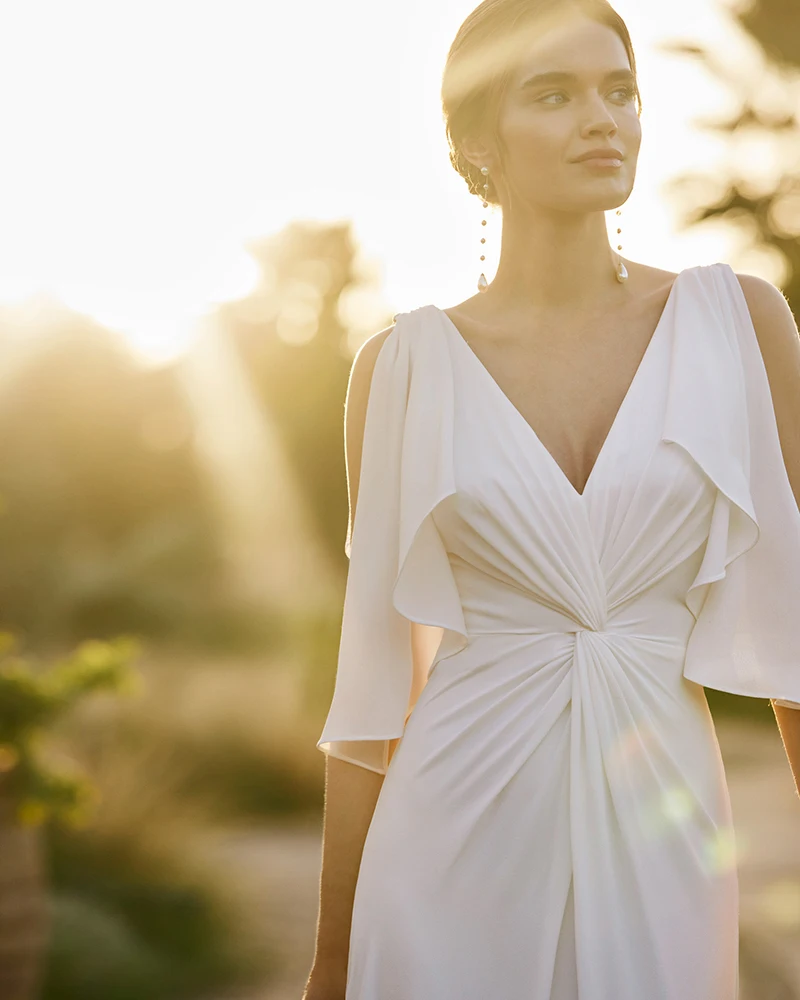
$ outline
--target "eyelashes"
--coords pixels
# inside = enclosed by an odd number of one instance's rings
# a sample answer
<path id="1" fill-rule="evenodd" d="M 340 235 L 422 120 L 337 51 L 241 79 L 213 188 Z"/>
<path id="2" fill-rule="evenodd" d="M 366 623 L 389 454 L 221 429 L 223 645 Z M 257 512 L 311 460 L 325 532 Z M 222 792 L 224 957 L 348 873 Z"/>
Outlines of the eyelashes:
<path id="1" fill-rule="evenodd" d="M 630 87 L 624 86 L 615 88 L 611 93 L 622 92 L 625 94 L 625 102 L 632 100 L 635 95 L 635 91 Z M 544 103 L 548 98 L 563 95 L 565 91 L 558 91 L 549 93 L 538 99 L 535 103 Z M 560 104 L 552 105 L 555 106 L 560 106 Z"/>

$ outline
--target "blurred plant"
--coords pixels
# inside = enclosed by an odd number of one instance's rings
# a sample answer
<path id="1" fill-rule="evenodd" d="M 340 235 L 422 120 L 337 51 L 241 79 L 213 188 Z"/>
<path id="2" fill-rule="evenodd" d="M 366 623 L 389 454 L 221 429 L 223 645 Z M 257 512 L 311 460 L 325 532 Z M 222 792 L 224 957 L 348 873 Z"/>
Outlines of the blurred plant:
<path id="1" fill-rule="evenodd" d="M 271 238 L 252 243 L 249 248 L 263 279 L 245 300 L 226 303 L 219 313 L 241 355 L 254 388 L 272 424 L 280 434 L 293 477 L 314 520 L 317 538 L 343 574 L 346 568 L 344 545 L 348 508 L 344 463 L 343 413 L 349 374 L 357 344 L 352 343 L 358 312 L 363 312 L 361 341 L 391 322 L 391 309 L 383 307 L 378 285 L 367 261 L 361 258 L 351 222 L 332 224 L 294 221 Z M 370 307 L 354 308 L 359 294 Z"/>
<path id="2" fill-rule="evenodd" d="M 42 734 L 75 703 L 93 691 L 130 689 L 132 680 L 129 663 L 137 644 L 125 636 L 114 642 L 84 642 L 73 653 L 44 670 L 12 652 L 17 643 L 13 633 L 0 631 L 0 942 L 0 995 L 5 1000 L 28 1000 L 33 997 L 40 979 L 50 926 L 44 846 L 38 828 L 46 820 L 80 822 L 92 800 L 92 786 L 76 773 L 56 769 L 42 758 L 39 745 Z"/>
<path id="3" fill-rule="evenodd" d="M 221 550 L 218 519 L 195 442 L 195 413 L 185 390 L 179 361 L 153 370 L 138 362 L 114 333 L 65 307 L 49 312 L 40 325 L 0 310 L 0 370 L 5 374 L 11 344 L 23 336 L 37 341 L 25 364 L 4 380 L 0 404 L 0 601 L 3 622 L 25 631 L 33 644 L 57 638 L 69 646 L 87 637 L 107 639 L 119 634 L 172 635 L 177 626 L 185 635 L 224 594 L 224 554 Z"/>
<path id="4" fill-rule="evenodd" d="M 686 229 L 719 222 L 741 235 L 740 270 L 759 272 L 779 285 L 796 316 L 800 316 L 800 30 L 800 6 L 780 0 L 757 0 L 730 8 L 730 17 L 752 44 L 752 60 L 743 59 L 740 51 L 731 57 L 729 46 L 711 49 L 692 40 L 667 41 L 658 46 L 660 51 L 695 61 L 723 88 L 733 104 L 731 112 L 714 118 L 697 118 L 693 123 L 705 132 L 724 137 L 729 148 L 725 161 L 712 171 L 691 171 L 675 177 L 668 185 L 680 213 L 680 227 Z M 732 715 L 774 726 L 774 716 L 768 700 L 746 698 L 706 689 L 709 706 L 714 715 Z"/>
<path id="5" fill-rule="evenodd" d="M 777 281 L 796 314 L 800 314 L 800 171 L 797 167 L 800 148 L 800 8 L 783 0 L 757 0 L 729 13 L 754 46 L 750 64 L 740 56 L 729 57 L 726 49 L 711 50 L 691 40 L 668 41 L 658 46 L 661 51 L 698 61 L 711 77 L 722 84 L 735 105 L 732 112 L 717 119 L 695 119 L 698 128 L 726 137 L 730 146 L 730 157 L 712 172 L 690 172 L 674 178 L 669 185 L 681 214 L 681 228 L 691 228 L 707 222 L 721 222 L 743 235 L 743 265 L 773 272 L 764 276 Z"/>
<path id="6" fill-rule="evenodd" d="M 51 830 L 48 839 L 52 893 L 52 940 L 42 982 L 41 1000 L 172 1000 L 228 992 L 232 986 L 252 985 L 263 973 L 266 948 L 256 950 L 247 944 L 247 929 L 242 922 L 239 889 L 226 883 L 224 872 L 210 870 L 193 852 L 186 840 L 163 835 L 153 839 L 137 825 L 126 832 Z"/>
<path id="7" fill-rule="evenodd" d="M 125 635 L 112 641 L 89 640 L 81 643 L 74 652 L 45 671 L 33 667 L 22 657 L 9 654 L 16 644 L 14 634 L 0 631 L 0 666 L 0 776 L 3 792 L 15 801 L 17 819 L 24 824 L 37 824 L 49 819 L 82 822 L 93 799 L 92 787 L 81 775 L 58 769 L 43 761 L 39 746 L 42 733 L 86 694 L 99 691 L 130 692 L 135 689 L 135 676 L 129 663 L 139 648 L 137 640 Z"/>
<path id="8" fill-rule="evenodd" d="M 148 691 L 141 665 L 134 674 L 130 662 L 139 644 L 127 635 L 108 642 L 88 641 L 46 667 L 13 654 L 14 638 L 0 632 L 0 752 L 5 768 L 0 777 L 0 999 L 11 1000 L 178 1000 L 262 981 L 276 960 L 267 942 L 254 942 L 248 932 L 243 891 L 222 871 L 211 871 L 195 842 L 206 818 L 203 803 L 181 801 L 176 780 L 182 772 L 166 740 L 176 723 L 176 702 L 168 694 L 168 678 L 159 689 L 165 744 L 155 746 L 144 731 L 131 732 L 124 722 L 130 713 L 146 716 L 137 699 L 128 707 L 118 698 L 92 700 L 91 693 Z M 40 742 L 48 735 L 47 755 Z"/>
<path id="9" fill-rule="evenodd" d="M 97 804 L 87 825 L 47 824 L 46 835 L 52 930 L 40 1000 L 173 1000 L 228 993 L 274 976 L 280 957 L 259 932 L 255 914 L 269 901 L 253 893 L 249 879 L 220 863 L 216 848 L 220 787 L 191 788 L 193 774 L 225 750 L 217 747 L 218 734 L 205 710 L 238 728 L 241 723 L 226 692 L 233 682 L 234 662 L 151 645 L 137 666 L 142 692 L 136 699 L 85 698 L 53 733 L 54 744 L 68 752 L 98 791 Z M 249 684 L 240 696 L 256 717 L 264 693 Z M 239 678 L 242 688 L 263 673 L 247 660 Z"/>

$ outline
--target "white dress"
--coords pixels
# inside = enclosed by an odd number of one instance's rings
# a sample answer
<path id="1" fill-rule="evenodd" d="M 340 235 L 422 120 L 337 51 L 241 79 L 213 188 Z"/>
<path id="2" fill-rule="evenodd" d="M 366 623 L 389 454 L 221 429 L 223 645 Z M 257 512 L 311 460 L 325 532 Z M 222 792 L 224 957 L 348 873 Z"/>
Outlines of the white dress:
<path id="1" fill-rule="evenodd" d="M 350 558 L 334 697 L 318 746 L 321 750 L 385 774 L 361 861 L 354 902 L 345 1000 L 736 1000 L 738 989 L 738 880 L 728 787 L 703 685 L 742 695 L 800 701 L 800 516 L 783 461 L 767 377 L 742 288 L 729 264 L 717 263 L 682 270 L 585 487 L 580 495 L 442 310 L 430 304 L 399 315 L 377 358 L 368 404 L 356 516 L 345 545 Z M 420 695 L 409 714 L 413 675 L 410 620 L 445 629 Z M 387 768 L 389 740 L 403 736 Z"/>

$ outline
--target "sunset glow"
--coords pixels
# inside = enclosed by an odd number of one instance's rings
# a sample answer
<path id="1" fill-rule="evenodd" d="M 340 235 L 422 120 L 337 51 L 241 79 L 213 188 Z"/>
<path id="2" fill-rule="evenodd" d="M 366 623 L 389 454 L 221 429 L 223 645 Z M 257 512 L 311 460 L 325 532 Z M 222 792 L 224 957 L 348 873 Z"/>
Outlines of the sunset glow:
<path id="1" fill-rule="evenodd" d="M 243 246 L 248 239 L 275 232 L 292 219 L 350 219 L 386 302 L 362 301 L 365 327 L 385 313 L 430 302 L 448 305 L 473 293 L 479 206 L 448 162 L 439 104 L 439 82 L 449 43 L 473 2 L 441 0 L 434 19 L 422 0 L 376 4 L 361 0 L 299 6 L 240 2 L 78 3 L 36 2 L 7 6 L 0 35 L 5 149 L 0 212 L 0 301 L 15 302 L 41 290 L 122 333 L 143 356 L 158 360 L 178 354 L 191 342 L 197 319 L 212 303 L 245 295 L 257 278 L 257 269 Z M 721 51 L 740 77 L 759 66 L 748 42 L 737 33 L 723 9 L 707 0 L 643 6 L 633 0 L 620 0 L 616 7 L 630 26 L 639 64 L 644 134 L 634 194 L 623 209 L 623 255 L 672 269 L 733 255 L 731 231 L 685 235 L 672 231 L 675 212 L 661 185 L 682 170 L 708 168 L 730 156 L 723 140 L 696 130 L 694 120 L 723 112 L 731 96 L 691 59 L 657 52 L 658 44 L 668 39 L 701 42 Z M 491 277 L 498 248 L 499 215 L 488 224 L 487 276 Z M 692 26 L 692 35 L 675 34 L 674 25 Z"/>

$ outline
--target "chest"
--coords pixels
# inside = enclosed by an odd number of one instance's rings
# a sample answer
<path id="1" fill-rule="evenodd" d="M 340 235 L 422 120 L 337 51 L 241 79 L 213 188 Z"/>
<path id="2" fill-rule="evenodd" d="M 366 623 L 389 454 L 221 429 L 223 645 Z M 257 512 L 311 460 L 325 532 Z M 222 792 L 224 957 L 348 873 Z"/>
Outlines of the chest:
<path id="1" fill-rule="evenodd" d="M 520 417 L 530 428 L 577 490 L 586 483 L 641 367 L 659 322 L 659 316 L 648 311 L 635 316 L 604 317 L 603 322 L 577 332 L 548 329 L 523 338 L 518 334 L 487 337 L 467 322 L 460 321 L 461 334 L 478 363 Z"/>

